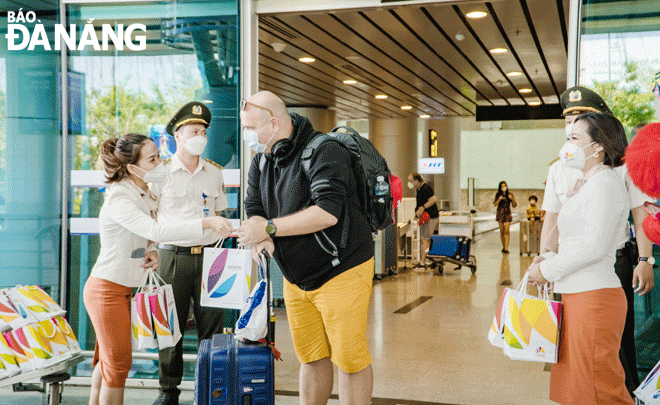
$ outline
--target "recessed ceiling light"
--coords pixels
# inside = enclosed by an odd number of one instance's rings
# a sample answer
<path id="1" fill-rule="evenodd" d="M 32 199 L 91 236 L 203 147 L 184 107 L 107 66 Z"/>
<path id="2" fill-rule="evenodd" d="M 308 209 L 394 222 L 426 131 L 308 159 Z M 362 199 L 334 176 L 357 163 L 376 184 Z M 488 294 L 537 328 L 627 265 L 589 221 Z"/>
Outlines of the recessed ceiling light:
<path id="1" fill-rule="evenodd" d="M 426 114 L 423 114 L 418 117 L 422 119 L 426 119 L 430 118 L 430 115 Z"/>
<path id="2" fill-rule="evenodd" d="M 537 106 L 541 104 L 541 102 L 539 101 L 533 101 L 528 103 L 530 104 L 528 105 L 533 106 Z"/>
<path id="3" fill-rule="evenodd" d="M 358 60 L 360 60 L 361 57 L 356 55 L 349 55 L 351 56 L 346 56 L 346 59 L 350 61 L 354 62 Z"/>
<path id="4" fill-rule="evenodd" d="M 488 14 L 486 12 L 480 11 L 474 11 L 472 12 L 468 13 L 467 12 L 466 17 L 473 19 L 476 19 L 486 17 Z"/>
<path id="5" fill-rule="evenodd" d="M 300 62 L 305 63 L 311 63 L 315 61 L 315 59 L 310 57 L 303 57 L 299 59 Z"/>
<path id="6" fill-rule="evenodd" d="M 213 100 L 203 100 L 202 102 L 206 104 L 210 104 L 213 103 Z"/>
<path id="7" fill-rule="evenodd" d="M 378 99 L 385 99 L 389 96 L 382 94 L 378 94 L 380 95 L 376 95 L 375 98 Z"/>
<path id="8" fill-rule="evenodd" d="M 348 80 L 344 80 L 343 83 L 348 85 L 352 85 L 357 83 L 357 81 L 352 79 L 346 79 Z"/>
<path id="9" fill-rule="evenodd" d="M 506 75 L 510 77 L 514 77 L 521 76 L 522 74 L 522 72 L 516 71 L 511 71 L 513 72 L 508 72 Z"/>
<path id="10" fill-rule="evenodd" d="M 402 108 L 400 109 L 405 110 L 411 110 L 413 107 L 409 105 L 405 105 L 400 107 Z"/>
<path id="11" fill-rule="evenodd" d="M 492 48 L 494 49 L 490 49 L 489 52 L 495 54 L 501 54 L 506 53 L 509 51 L 505 48 Z"/>
<path id="12" fill-rule="evenodd" d="M 523 88 L 518 90 L 520 91 L 519 92 L 524 94 L 527 93 L 531 93 L 532 91 L 532 89 L 528 88 Z"/>

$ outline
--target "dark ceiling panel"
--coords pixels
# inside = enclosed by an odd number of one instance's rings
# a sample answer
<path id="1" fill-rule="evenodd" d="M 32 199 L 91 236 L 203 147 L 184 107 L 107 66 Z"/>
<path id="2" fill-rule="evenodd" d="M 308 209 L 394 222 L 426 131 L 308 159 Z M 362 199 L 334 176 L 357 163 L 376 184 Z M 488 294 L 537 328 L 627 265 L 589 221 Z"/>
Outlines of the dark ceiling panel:
<path id="1" fill-rule="evenodd" d="M 398 118 L 427 114 L 432 116 L 455 115 L 474 115 L 478 106 L 491 107 L 532 103 L 555 104 L 566 85 L 567 42 L 566 21 L 569 0 L 492 0 L 492 2 L 478 1 L 383 7 L 378 9 L 353 10 L 260 16 L 259 51 L 260 85 L 280 95 L 288 105 L 323 105 L 335 109 L 338 117 L 355 118 L 380 117 Z M 480 19 L 467 19 L 463 13 L 479 8 L 487 12 L 487 17 Z M 493 55 L 488 51 L 495 47 L 509 48 L 507 54 Z M 286 44 L 284 51 L 275 52 L 271 45 L 274 41 Z M 298 60 L 301 56 L 311 56 L 317 61 L 306 65 Z M 506 72 L 522 71 L 521 77 L 507 77 Z M 532 94 L 520 94 L 519 88 L 533 88 Z M 377 100 L 374 96 L 380 93 L 388 94 L 387 100 Z M 351 78 L 357 80 L 358 84 L 346 85 L 342 81 Z M 404 103 L 414 107 L 406 112 L 400 108 Z"/>

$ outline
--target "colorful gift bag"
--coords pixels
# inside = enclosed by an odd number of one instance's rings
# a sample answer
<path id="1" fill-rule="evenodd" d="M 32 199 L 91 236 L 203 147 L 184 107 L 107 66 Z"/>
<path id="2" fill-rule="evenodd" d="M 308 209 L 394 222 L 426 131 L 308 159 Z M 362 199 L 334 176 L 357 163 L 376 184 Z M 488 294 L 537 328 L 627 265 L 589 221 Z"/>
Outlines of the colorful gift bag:
<path id="1" fill-rule="evenodd" d="M 3 377 L 6 378 L 20 373 L 21 369 L 18 364 L 13 352 L 4 336 L 0 334 L 0 362 L 4 371 L 3 372 Z"/>
<path id="2" fill-rule="evenodd" d="M 34 370 L 42 369 L 47 367 L 50 365 L 49 360 L 53 358 L 44 350 L 42 350 L 38 347 L 33 345 L 28 338 L 29 333 L 28 331 L 29 325 L 12 331 L 11 333 L 15 336 L 16 340 L 20 347 L 28 358 L 29 362 L 31 362 Z"/>
<path id="3" fill-rule="evenodd" d="M 70 351 L 74 354 L 81 351 L 81 349 L 73 330 L 67 320 L 62 316 L 58 316 L 51 320 L 55 325 L 62 333 L 65 337 L 67 341 Z"/>
<path id="4" fill-rule="evenodd" d="M 7 323 L 11 329 L 17 329 L 27 324 L 36 322 L 36 320 L 25 306 L 21 302 L 18 296 L 15 303 L 11 296 L 11 289 L 5 289 L 0 291 L 0 319 Z"/>
<path id="5" fill-rule="evenodd" d="M 53 352 L 53 356 L 61 360 L 65 360 L 68 358 L 72 357 L 71 350 L 68 343 L 67 338 L 57 325 L 50 320 L 45 320 L 34 325 L 38 332 L 48 340 Z"/>
<path id="6" fill-rule="evenodd" d="M 246 249 L 231 249 L 217 248 L 221 241 L 213 248 L 205 248 L 204 251 L 201 296 L 201 305 L 207 307 L 241 309 L 249 295 L 250 277 L 252 268 L 251 251 Z"/>
<path id="7" fill-rule="evenodd" d="M 158 285 L 154 291 L 147 293 L 148 296 L 154 329 L 159 350 L 175 346 L 182 337 L 178 320 L 172 287 L 171 285 L 165 283 L 156 273 L 152 272 L 152 278 L 154 285 Z"/>
<path id="8" fill-rule="evenodd" d="M 158 347 L 157 339 L 154 330 L 148 294 L 145 292 L 138 292 L 131 300 L 131 318 L 132 340 L 132 346 L 134 350 L 143 351 L 149 349 L 154 349 Z"/>
<path id="9" fill-rule="evenodd" d="M 505 288 L 502 292 L 501 297 L 499 303 L 488 333 L 488 339 L 492 345 L 497 346 L 495 347 L 503 348 L 505 343 L 503 331 L 504 327 L 504 315 L 506 314 L 504 305 L 507 301 L 509 296 L 511 292 L 516 291 L 508 288 Z"/>
<path id="10" fill-rule="evenodd" d="M 30 362 L 28 356 L 21 347 L 13 333 L 11 332 L 6 332 L 3 336 L 7 343 L 15 358 L 20 369 L 23 373 L 33 371 L 33 363 Z"/>
<path id="11" fill-rule="evenodd" d="M 35 285 L 31 286 L 17 286 L 16 288 L 22 301 L 39 321 L 50 319 L 57 316 L 62 316 L 66 314 L 66 311 L 61 308 L 40 286 Z"/>
<path id="12" fill-rule="evenodd" d="M 536 297 L 526 294 L 526 284 L 528 279 L 524 278 L 525 285 L 519 286 L 518 290 L 509 295 L 505 304 L 504 336 L 504 354 L 515 360 L 522 360 L 552 363 L 557 363 L 561 321 L 561 315 L 562 303 L 549 300 L 547 286 L 544 290 L 543 297 Z"/>
<path id="13" fill-rule="evenodd" d="M 644 402 L 645 405 L 660 405 L 660 362 L 658 362 L 640 385 L 634 392 L 635 396 L 640 400 Z"/>

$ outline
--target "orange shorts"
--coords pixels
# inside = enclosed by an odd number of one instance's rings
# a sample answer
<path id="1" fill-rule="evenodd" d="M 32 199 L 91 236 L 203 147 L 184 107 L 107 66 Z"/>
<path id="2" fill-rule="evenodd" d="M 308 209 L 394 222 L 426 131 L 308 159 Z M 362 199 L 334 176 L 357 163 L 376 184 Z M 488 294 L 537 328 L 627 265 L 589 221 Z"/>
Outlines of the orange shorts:
<path id="1" fill-rule="evenodd" d="M 329 281 L 318 289 L 311 291 L 304 291 L 284 279 L 284 297 L 289 324 L 295 351 L 301 363 L 308 363 L 328 357 L 344 372 L 353 373 L 363 370 L 372 363 L 368 348 L 366 334 L 368 309 L 371 295 L 374 271 L 374 258 L 366 262 L 342 273 Z"/>
<path id="2" fill-rule="evenodd" d="M 121 388 L 125 386 L 125 382 L 132 365 L 132 356 L 130 304 L 133 288 L 124 286 L 102 279 L 94 277 L 89 277 L 85 285 L 83 295 L 84 304 L 93 325 L 96 335 L 96 344 L 93 365 L 99 364 L 102 373 L 103 385 L 114 388 Z"/>

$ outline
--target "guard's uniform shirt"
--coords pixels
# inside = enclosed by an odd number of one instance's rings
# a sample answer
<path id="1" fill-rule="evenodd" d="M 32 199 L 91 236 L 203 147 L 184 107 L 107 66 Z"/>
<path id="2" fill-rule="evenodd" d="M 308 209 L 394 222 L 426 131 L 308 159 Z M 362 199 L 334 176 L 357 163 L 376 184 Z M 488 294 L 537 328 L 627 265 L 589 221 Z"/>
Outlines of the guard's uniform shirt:
<path id="1" fill-rule="evenodd" d="M 176 154 L 172 158 L 161 163 L 169 170 L 169 174 L 165 182 L 151 184 L 151 190 L 159 198 L 158 221 L 173 222 L 208 217 L 229 207 L 224 189 L 223 175 L 221 166 L 207 159 L 200 159 L 198 166 L 191 174 Z M 168 244 L 187 247 L 214 244 L 218 239 L 218 235 L 210 229 L 205 229 L 203 239 L 183 239 L 162 241 Z"/>

